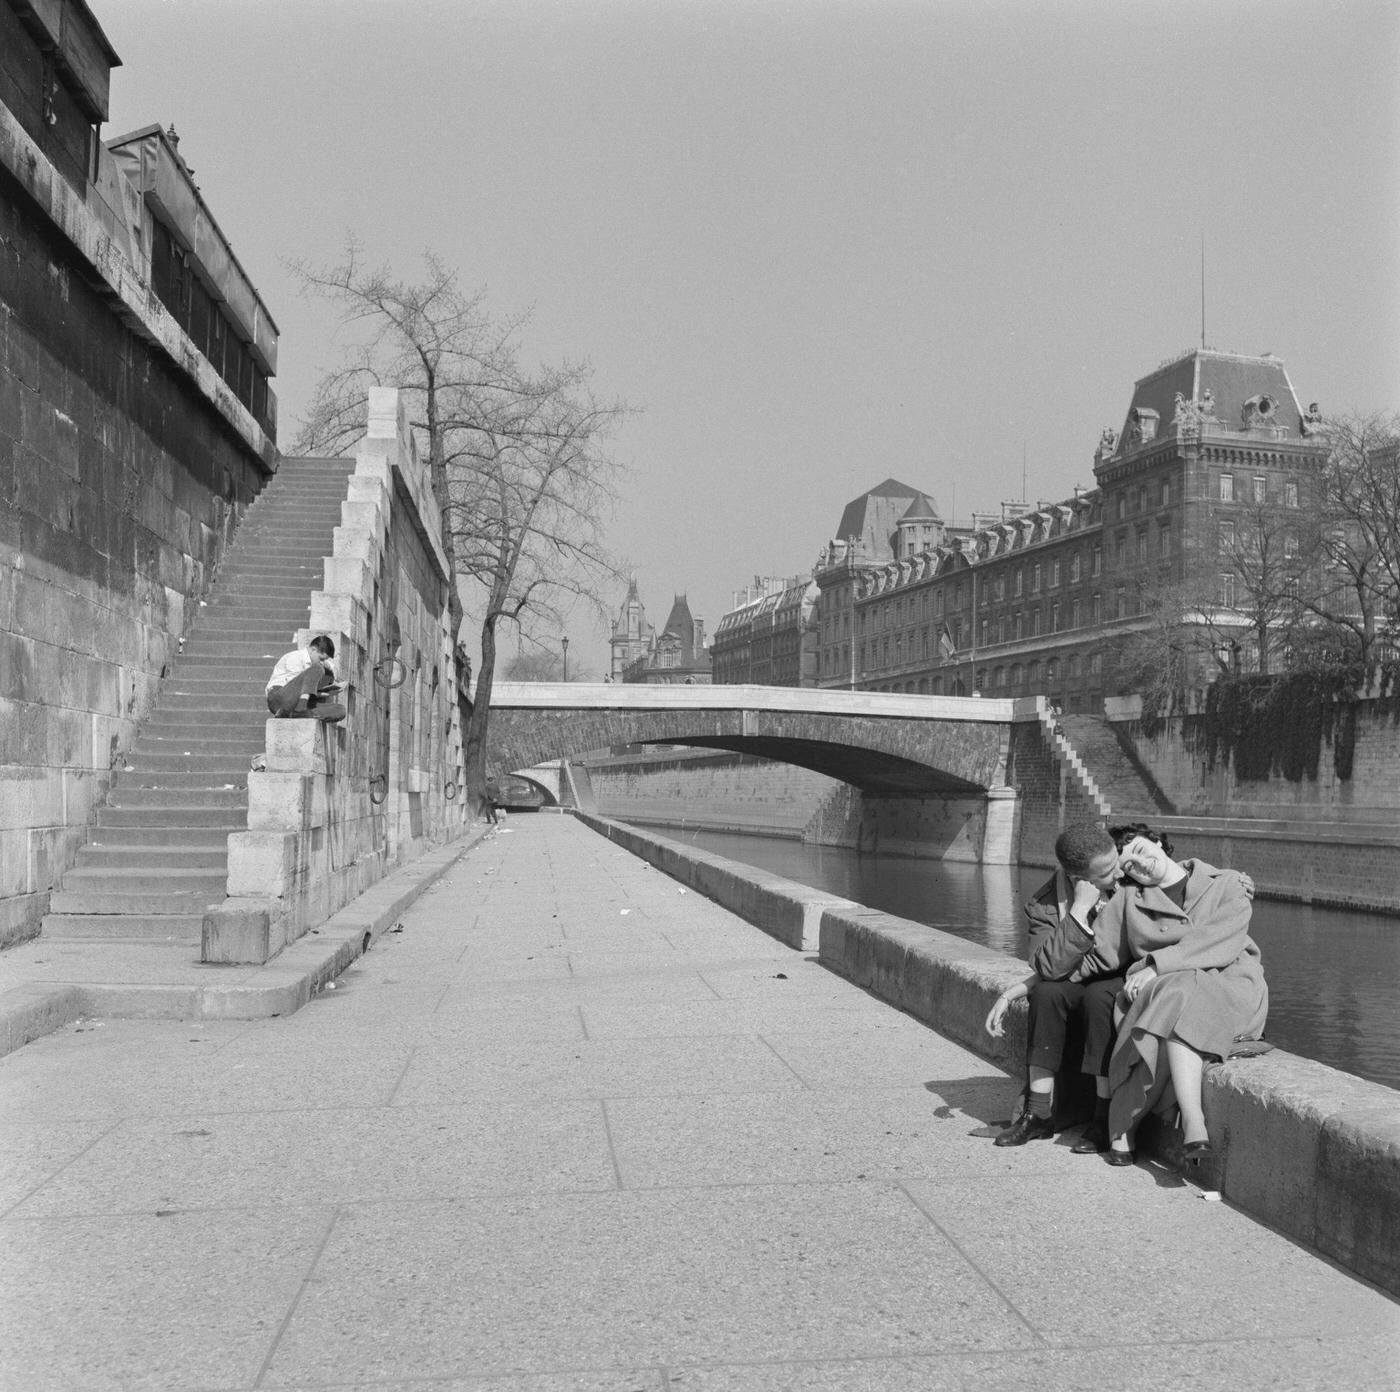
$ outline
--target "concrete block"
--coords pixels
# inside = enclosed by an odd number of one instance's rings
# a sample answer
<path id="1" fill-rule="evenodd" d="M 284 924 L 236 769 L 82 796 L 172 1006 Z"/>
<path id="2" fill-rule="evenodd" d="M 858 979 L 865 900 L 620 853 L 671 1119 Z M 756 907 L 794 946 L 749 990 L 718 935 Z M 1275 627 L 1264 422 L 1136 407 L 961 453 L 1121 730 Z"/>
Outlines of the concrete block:
<path id="1" fill-rule="evenodd" d="M 350 594 L 368 603 L 371 597 L 373 572 L 366 562 L 357 558 L 345 558 L 330 556 L 323 560 L 324 575 L 323 589 L 331 593 Z"/>
<path id="2" fill-rule="evenodd" d="M 283 897 L 289 893 L 296 872 L 297 844 L 299 838 L 294 831 L 260 831 L 232 833 L 228 838 L 228 894 L 233 897 L 256 895 Z"/>
<path id="3" fill-rule="evenodd" d="M 1391 1291 L 1400 1291 L 1400 1120 L 1393 1090 L 1370 1085 L 1370 1097 L 1356 1097 L 1329 1116 L 1321 1129 L 1318 1147 L 1315 1244 L 1320 1250 Z"/>
<path id="4" fill-rule="evenodd" d="M 266 962 L 272 954 L 270 935 L 273 907 L 267 899 L 259 897 L 229 898 L 205 911 L 201 934 L 201 961 L 208 963 L 242 964 Z"/>

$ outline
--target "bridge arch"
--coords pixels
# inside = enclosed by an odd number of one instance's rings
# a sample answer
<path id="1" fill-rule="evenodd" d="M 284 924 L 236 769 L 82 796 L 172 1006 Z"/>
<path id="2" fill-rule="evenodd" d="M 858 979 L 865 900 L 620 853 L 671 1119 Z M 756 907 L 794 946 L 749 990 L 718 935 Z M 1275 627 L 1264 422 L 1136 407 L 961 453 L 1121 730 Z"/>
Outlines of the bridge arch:
<path id="1" fill-rule="evenodd" d="M 800 690 L 764 687 L 668 687 L 502 683 L 493 690 L 487 757 L 490 771 L 504 773 L 619 745 L 671 744 L 748 753 L 805 767 L 845 782 L 873 797 L 944 797 L 974 794 L 1004 786 L 1011 724 L 1020 714 L 1013 701 Z"/>

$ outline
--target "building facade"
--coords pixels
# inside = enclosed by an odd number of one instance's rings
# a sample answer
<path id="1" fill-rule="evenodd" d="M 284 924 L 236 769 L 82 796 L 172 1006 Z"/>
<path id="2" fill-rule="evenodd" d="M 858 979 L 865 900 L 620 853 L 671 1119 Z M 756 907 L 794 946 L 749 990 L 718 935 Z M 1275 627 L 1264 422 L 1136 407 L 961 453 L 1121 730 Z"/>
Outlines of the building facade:
<path id="1" fill-rule="evenodd" d="M 747 601 L 725 615 L 717 626 L 711 649 L 715 683 L 804 687 L 816 684 L 816 631 L 813 619 L 818 590 L 810 578 L 797 577 L 785 580 L 758 577 Z"/>
<path id="2" fill-rule="evenodd" d="M 703 620 L 693 618 L 685 595 L 674 596 L 671 610 L 659 634 L 647 622 L 634 577 L 613 630 L 611 680 L 632 684 L 709 684 L 711 680 L 711 658 L 706 646 Z"/>
<path id="3" fill-rule="evenodd" d="M 928 495 L 890 479 L 850 503 L 812 573 L 817 593 L 811 616 L 816 685 L 835 688 L 952 695 L 1044 695 L 1066 711 L 1095 711 L 1115 689 L 1115 662 L 1130 640 L 1159 622 L 1168 593 L 1190 591 L 1215 635 L 1224 635 L 1235 667 L 1251 665 L 1251 640 L 1239 564 L 1239 538 L 1276 524 L 1285 554 L 1307 522 L 1326 454 L 1317 407 L 1301 408 L 1281 360 L 1198 349 L 1169 361 L 1137 382 L 1121 428 L 1104 430 L 1094 457 L 1095 486 L 1053 504 L 1003 503 L 999 516 L 978 516 L 970 529 L 945 524 Z M 752 644 L 723 669 L 751 674 L 720 677 L 720 636 L 744 632 L 751 605 L 722 618 L 716 636 L 716 680 L 763 680 L 760 650 Z"/>

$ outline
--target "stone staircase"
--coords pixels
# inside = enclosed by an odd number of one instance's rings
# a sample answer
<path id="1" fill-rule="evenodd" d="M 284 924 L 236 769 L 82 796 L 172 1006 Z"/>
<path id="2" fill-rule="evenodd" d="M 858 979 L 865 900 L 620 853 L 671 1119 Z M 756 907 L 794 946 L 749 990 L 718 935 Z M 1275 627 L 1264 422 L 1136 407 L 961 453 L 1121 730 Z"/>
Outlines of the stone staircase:
<path id="1" fill-rule="evenodd" d="M 1146 773 L 1125 752 L 1111 723 L 1103 717 L 1087 715 L 1061 715 L 1058 720 L 1062 734 L 1090 774 L 1117 821 L 1150 821 L 1158 816 L 1175 814 L 1176 809 Z"/>
<path id="2" fill-rule="evenodd" d="M 284 458 L 277 474 L 249 509 L 220 570 L 208 603 L 203 605 L 157 698 L 155 710 L 117 770 L 113 787 L 72 867 L 53 896 L 41 930 L 48 938 L 199 942 L 205 907 L 224 898 L 228 869 L 227 836 L 247 829 L 247 782 L 252 758 L 264 751 L 267 714 L 263 691 L 273 664 L 308 624 L 311 592 L 322 587 L 323 557 L 330 555 L 354 461 L 349 459 Z"/>

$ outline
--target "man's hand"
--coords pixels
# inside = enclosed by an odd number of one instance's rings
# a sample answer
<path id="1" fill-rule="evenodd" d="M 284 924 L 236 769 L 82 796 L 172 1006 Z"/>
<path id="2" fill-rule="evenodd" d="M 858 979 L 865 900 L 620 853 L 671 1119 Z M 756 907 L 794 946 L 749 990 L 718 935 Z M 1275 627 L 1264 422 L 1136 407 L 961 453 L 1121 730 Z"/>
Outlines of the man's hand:
<path id="1" fill-rule="evenodd" d="M 1088 880 L 1076 879 L 1073 883 L 1073 896 L 1070 908 L 1072 914 L 1081 924 L 1087 927 L 1089 913 L 1098 905 L 1101 898 L 1100 889 Z"/>

